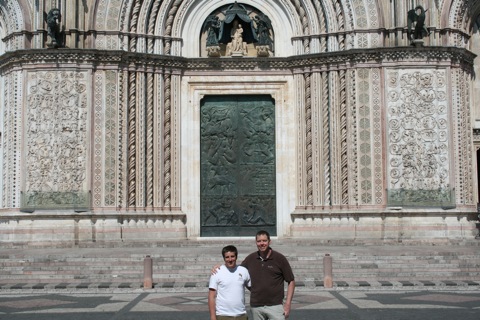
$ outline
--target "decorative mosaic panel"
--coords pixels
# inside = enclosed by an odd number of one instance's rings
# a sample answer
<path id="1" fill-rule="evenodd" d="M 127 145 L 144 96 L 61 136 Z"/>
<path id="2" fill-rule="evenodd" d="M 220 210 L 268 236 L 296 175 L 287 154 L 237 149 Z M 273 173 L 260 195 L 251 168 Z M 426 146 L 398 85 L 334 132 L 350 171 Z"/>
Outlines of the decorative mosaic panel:
<path id="1" fill-rule="evenodd" d="M 450 181 L 449 152 L 449 139 L 450 133 L 446 92 L 446 74 L 444 70 L 411 69 L 409 70 L 391 70 L 387 72 L 387 134 L 388 150 L 387 155 L 388 177 L 388 204 L 406 206 L 454 206 L 454 198 Z"/>

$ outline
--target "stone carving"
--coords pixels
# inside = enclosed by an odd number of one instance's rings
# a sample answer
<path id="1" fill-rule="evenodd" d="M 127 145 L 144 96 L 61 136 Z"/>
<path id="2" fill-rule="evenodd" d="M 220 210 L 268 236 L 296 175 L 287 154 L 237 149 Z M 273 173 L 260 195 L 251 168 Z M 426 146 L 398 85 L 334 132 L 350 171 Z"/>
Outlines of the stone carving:
<path id="1" fill-rule="evenodd" d="M 247 55 L 247 43 L 243 41 L 243 33 L 244 31 L 241 24 L 237 21 L 235 20 L 234 24 L 234 28 L 232 28 L 231 33 L 231 39 L 232 41 L 227 44 L 227 51 L 226 55 L 229 56 L 242 56 Z"/>
<path id="2" fill-rule="evenodd" d="M 434 71 L 416 70 L 403 72 L 395 71 L 389 73 L 388 82 L 390 89 L 388 93 L 388 133 L 389 151 L 388 155 L 389 177 L 389 203 L 400 204 L 414 203 L 418 205 L 448 205 L 452 200 L 449 169 L 449 130 L 447 112 L 446 85 L 445 71 Z"/>
<path id="3" fill-rule="evenodd" d="M 25 193 L 29 200 L 28 205 L 39 207 L 44 206 L 48 207 L 52 204 L 65 204 L 69 201 L 74 201 L 79 195 L 87 193 L 86 186 L 87 138 L 86 132 L 87 120 L 87 99 L 85 74 L 77 72 L 40 72 L 29 74 L 26 113 L 27 128 L 26 137 L 27 141 L 26 152 L 26 172 Z M 70 196 L 74 192 L 78 196 Z"/>
<path id="4" fill-rule="evenodd" d="M 55 48 L 62 47 L 63 45 L 63 36 L 60 29 L 60 21 L 61 17 L 60 10 L 57 8 L 53 8 L 48 12 L 46 20 L 47 20 L 47 28 L 48 36 L 50 37 L 51 41 L 48 45 L 50 47 Z"/>

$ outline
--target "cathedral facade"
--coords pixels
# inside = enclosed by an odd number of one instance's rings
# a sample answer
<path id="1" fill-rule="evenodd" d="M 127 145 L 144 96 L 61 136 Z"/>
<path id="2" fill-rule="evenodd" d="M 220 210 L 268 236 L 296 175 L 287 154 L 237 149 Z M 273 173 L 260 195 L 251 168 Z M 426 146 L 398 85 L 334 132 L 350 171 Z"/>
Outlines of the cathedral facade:
<path id="1" fill-rule="evenodd" d="M 280 238 L 309 238 L 324 241 L 381 241 L 390 242 L 468 240 L 477 237 L 478 169 L 477 151 L 480 143 L 480 81 L 476 75 L 480 67 L 480 2 L 473 0 L 380 1 L 376 0 L 97 0 L 0 0 L 0 231 L 0 243 L 46 244 L 119 243 L 252 236 L 261 228 Z"/>

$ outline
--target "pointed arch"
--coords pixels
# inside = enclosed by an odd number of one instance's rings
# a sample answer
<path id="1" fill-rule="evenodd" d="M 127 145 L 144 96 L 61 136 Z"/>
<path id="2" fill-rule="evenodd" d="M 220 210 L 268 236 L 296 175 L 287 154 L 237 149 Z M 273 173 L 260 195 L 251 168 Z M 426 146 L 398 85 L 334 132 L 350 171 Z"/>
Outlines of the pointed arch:
<path id="1" fill-rule="evenodd" d="M 0 38 L 4 40 L 0 42 L 0 55 L 7 51 L 23 49 L 27 48 L 27 43 L 25 35 L 21 31 L 31 27 L 29 10 L 30 8 L 29 4 L 23 0 L 0 0 Z"/>

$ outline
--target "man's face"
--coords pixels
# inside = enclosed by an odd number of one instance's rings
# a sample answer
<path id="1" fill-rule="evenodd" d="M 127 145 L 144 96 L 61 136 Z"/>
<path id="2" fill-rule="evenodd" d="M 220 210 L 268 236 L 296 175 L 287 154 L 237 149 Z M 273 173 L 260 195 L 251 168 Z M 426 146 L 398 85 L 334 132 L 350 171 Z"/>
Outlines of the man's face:
<path id="1" fill-rule="evenodd" d="M 270 244 L 270 240 L 268 239 L 267 235 L 258 235 L 256 238 L 256 243 L 257 247 L 260 252 L 266 252 Z"/>
<path id="2" fill-rule="evenodd" d="M 236 264 L 237 257 L 234 252 L 225 252 L 224 257 L 225 266 L 228 268 L 233 268 L 237 265 Z"/>

